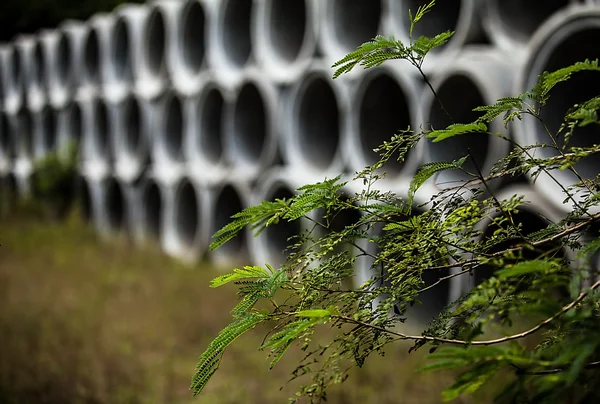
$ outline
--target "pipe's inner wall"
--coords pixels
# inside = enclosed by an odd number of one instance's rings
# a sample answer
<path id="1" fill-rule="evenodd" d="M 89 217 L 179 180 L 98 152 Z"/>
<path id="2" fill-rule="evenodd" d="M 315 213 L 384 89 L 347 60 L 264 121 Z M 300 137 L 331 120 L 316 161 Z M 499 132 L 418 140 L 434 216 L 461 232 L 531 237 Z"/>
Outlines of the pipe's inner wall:
<path id="1" fill-rule="evenodd" d="M 74 103 L 68 107 L 68 114 L 67 131 L 68 139 L 77 143 L 78 147 L 80 147 L 83 133 L 84 132 L 82 114 L 81 108 L 78 104 Z"/>
<path id="2" fill-rule="evenodd" d="M 438 96 L 455 123 L 471 123 L 481 116 L 481 112 L 476 112 L 472 109 L 482 105 L 487 105 L 479 88 L 470 78 L 461 74 L 454 74 L 444 80 L 437 90 Z M 490 135 L 478 132 L 461 135 L 435 143 L 428 141 L 430 161 L 454 161 L 469 154 L 475 158 L 477 166 L 473 165 L 473 159 L 469 156 L 462 166 L 471 173 L 477 174 L 477 167 L 485 174 L 485 166 L 488 155 Z M 429 121 L 434 129 L 443 129 L 453 123 L 439 105 L 438 101 L 433 99 L 428 107 L 428 115 Z M 468 179 L 469 175 L 459 170 L 451 170 L 440 173 L 436 182 L 440 184 Z"/>
<path id="3" fill-rule="evenodd" d="M 16 142 L 18 143 L 18 147 L 21 153 L 23 153 L 27 157 L 31 157 L 33 154 L 33 120 L 30 112 L 25 107 L 19 111 L 17 121 L 17 125 Z"/>
<path id="4" fill-rule="evenodd" d="M 545 0 L 542 7 L 536 2 L 517 0 L 495 0 L 490 2 L 495 14 L 503 28 L 503 34 L 513 37 L 520 42 L 527 42 L 531 36 L 544 21 L 559 10 L 569 5 L 572 2 L 568 0 Z"/>
<path id="5" fill-rule="evenodd" d="M 311 77 L 301 91 L 298 113 L 294 118 L 295 122 L 294 126 L 297 130 L 298 136 L 296 147 L 299 153 L 303 154 L 303 159 L 315 167 L 321 169 L 327 169 L 333 162 L 338 151 L 341 136 L 340 119 L 340 112 L 336 96 L 329 82 L 322 77 Z"/>
<path id="6" fill-rule="evenodd" d="M 72 70 L 72 66 L 71 45 L 67 35 L 63 32 L 60 36 L 57 47 L 56 64 L 56 75 L 60 86 L 65 86 L 71 78 Z"/>
<path id="7" fill-rule="evenodd" d="M 41 139 L 44 152 L 48 152 L 54 149 L 56 145 L 56 131 L 57 127 L 56 116 L 55 112 L 52 108 L 47 106 L 42 110 L 41 123 L 42 138 Z"/>
<path id="8" fill-rule="evenodd" d="M 194 134 L 196 140 L 195 143 L 196 152 L 205 157 L 211 164 L 216 164 L 221 160 L 222 154 L 223 122 L 225 102 L 222 94 L 216 87 L 209 90 L 204 99 L 200 100 L 196 107 L 197 133 Z"/>
<path id="9" fill-rule="evenodd" d="M 164 64 L 166 44 L 166 28 L 163 14 L 158 9 L 154 9 L 149 16 L 146 28 L 147 32 L 145 43 L 145 57 L 150 73 L 154 75 L 160 74 Z"/>
<path id="10" fill-rule="evenodd" d="M 120 17 L 116 22 L 113 33 L 112 50 L 112 60 L 115 77 L 118 81 L 131 81 L 132 77 L 131 54 L 131 47 L 129 33 L 127 23 L 124 17 Z"/>
<path id="11" fill-rule="evenodd" d="M 401 130 L 405 130 L 412 125 L 410 109 L 405 93 L 396 80 L 384 72 L 369 80 L 366 84 L 363 95 L 358 101 L 359 109 L 359 133 L 362 155 L 367 165 L 371 165 L 377 162 L 380 156 L 373 151 Z M 388 162 L 383 169 L 388 172 L 397 173 L 401 171 L 403 164 L 392 158 Z"/>
<path id="12" fill-rule="evenodd" d="M 124 143 L 127 154 L 135 156 L 139 153 L 143 139 L 143 131 L 141 107 L 136 98 L 131 97 L 125 100 L 123 107 L 124 119 L 124 128 L 125 130 L 123 134 L 125 142 Z"/>
<path id="13" fill-rule="evenodd" d="M 241 88 L 234 106 L 233 127 L 233 147 L 235 151 L 235 158 L 239 160 L 241 165 L 246 164 L 253 166 L 257 165 L 260 161 L 267 136 L 267 107 L 264 102 L 260 92 L 254 84 L 247 83 Z"/>
<path id="14" fill-rule="evenodd" d="M 11 127 L 9 123 L 8 118 L 5 112 L 0 112 L 0 153 L 7 157 L 14 157 L 14 148 L 13 139 L 11 131 Z"/>
<path id="15" fill-rule="evenodd" d="M 268 16 L 267 27 L 268 42 L 272 46 L 275 56 L 286 62 L 294 62 L 300 54 L 305 38 L 307 27 L 307 13 L 306 0 L 288 0 L 284 2 L 277 0 L 270 0 L 266 5 L 269 9 L 267 15 Z"/>
<path id="16" fill-rule="evenodd" d="M 540 117 L 547 126 L 551 133 L 557 133 L 569 108 L 576 104 L 580 104 L 593 98 L 600 94 L 600 83 L 597 72 L 580 72 L 575 74 L 565 83 L 560 83 L 551 91 L 549 100 L 541 111 Z M 598 58 L 597 48 L 594 44 L 600 43 L 600 27 L 584 27 L 580 30 L 571 34 L 560 43 L 556 45 L 543 67 L 543 71 L 553 71 L 587 59 L 594 60 Z M 598 125 L 588 125 L 584 127 L 577 127 L 569 143 L 569 147 L 590 147 L 598 143 Z M 584 179 L 595 178 L 600 168 L 600 154 L 596 153 L 585 158 L 574 166 L 577 171 Z M 536 142 L 551 143 L 542 125 L 536 122 L 535 131 Z M 560 136 L 557 140 L 560 146 L 564 145 L 564 137 Z M 530 77 L 537 77 L 542 71 L 530 73 Z M 544 153 L 551 154 L 550 149 L 544 149 Z"/>
<path id="17" fill-rule="evenodd" d="M 288 239 L 301 233 L 301 226 L 299 221 L 289 222 L 285 220 L 281 220 L 278 224 L 269 226 L 260 237 L 264 237 L 264 245 L 267 251 L 269 262 L 276 267 L 282 265 L 285 261 L 287 254 L 284 253 L 289 244 Z M 265 199 L 266 200 L 274 201 L 276 199 L 287 199 L 291 198 L 295 195 L 292 190 L 284 184 L 278 183 L 273 186 Z"/>
<path id="18" fill-rule="evenodd" d="M 180 242 L 184 243 L 187 248 L 192 247 L 197 237 L 199 224 L 199 205 L 195 189 L 191 183 L 185 180 L 180 186 L 177 193 L 176 198 L 175 223 L 177 236 Z"/>
<path id="19" fill-rule="evenodd" d="M 152 238 L 156 240 L 160 239 L 163 212 L 162 207 L 162 198 L 160 189 L 154 181 L 150 181 L 144 190 L 143 199 L 145 227 L 146 231 Z"/>
<path id="20" fill-rule="evenodd" d="M 221 229 L 232 221 L 231 216 L 242 211 L 244 208 L 241 197 L 235 188 L 230 185 L 226 185 L 221 190 L 217 198 L 216 207 L 214 214 L 213 233 Z M 221 254 L 228 256 L 239 256 L 245 253 L 246 247 L 246 241 L 245 234 L 242 230 L 237 236 L 226 243 L 219 248 Z"/>
<path id="21" fill-rule="evenodd" d="M 253 0 L 225 0 L 226 4 L 221 28 L 223 32 L 219 33 L 223 36 L 222 48 L 230 61 L 239 67 L 244 66 L 250 58 L 252 48 L 251 35 L 251 17 L 253 4 Z"/>
<path id="22" fill-rule="evenodd" d="M 98 34 L 96 30 L 92 28 L 89 32 L 86 38 L 84 48 L 84 69 L 87 80 L 96 85 L 100 80 L 100 46 Z"/>
<path id="23" fill-rule="evenodd" d="M 339 51 L 343 53 L 348 53 L 354 50 L 363 43 L 371 40 L 379 33 L 383 10 L 381 0 L 371 0 L 367 2 L 363 0 L 333 0 L 332 13 L 333 34 L 337 43 L 341 48 Z"/>
<path id="24" fill-rule="evenodd" d="M 186 8 L 181 29 L 181 45 L 183 60 L 187 68 L 193 72 L 198 72 L 203 65 L 205 57 L 205 31 L 206 17 L 204 9 L 198 1 L 189 2 Z"/>
<path id="25" fill-rule="evenodd" d="M 176 95 L 172 95 L 167 98 L 164 112 L 162 134 L 164 136 L 163 141 L 167 154 L 171 159 L 180 160 L 182 155 L 183 127 L 184 129 L 183 121 L 184 121 L 182 105 L 180 100 Z"/>
<path id="26" fill-rule="evenodd" d="M 108 221 L 111 230 L 116 231 L 123 229 L 126 217 L 124 195 L 120 184 L 114 179 L 110 179 L 107 184 L 106 197 L 106 209 Z"/>
<path id="27" fill-rule="evenodd" d="M 9 84 L 14 88 L 18 89 L 22 84 L 21 82 L 22 78 L 23 54 L 17 46 L 13 46 L 13 51 L 11 60 L 12 76 Z"/>
<path id="28" fill-rule="evenodd" d="M 34 73 L 32 77 L 36 86 L 41 89 L 46 90 L 46 74 L 45 70 L 47 61 L 46 63 L 42 42 L 37 41 L 34 48 Z"/>
<path id="29" fill-rule="evenodd" d="M 462 0 L 445 0 L 435 5 L 427 15 L 415 25 L 413 33 L 413 40 L 421 36 L 433 37 L 445 31 L 456 31 L 462 7 Z M 399 3 L 403 6 L 396 8 L 396 12 L 395 17 L 404 21 L 406 21 L 407 29 L 406 35 L 408 36 L 408 17 L 405 10 L 409 9 L 414 12 L 418 8 L 428 3 L 421 0 L 407 0 Z"/>
<path id="30" fill-rule="evenodd" d="M 94 101 L 93 108 L 93 120 L 94 124 L 93 139 L 94 151 L 97 157 L 106 158 L 108 153 L 110 154 L 109 113 L 106 104 L 101 100 L 98 99 Z"/>

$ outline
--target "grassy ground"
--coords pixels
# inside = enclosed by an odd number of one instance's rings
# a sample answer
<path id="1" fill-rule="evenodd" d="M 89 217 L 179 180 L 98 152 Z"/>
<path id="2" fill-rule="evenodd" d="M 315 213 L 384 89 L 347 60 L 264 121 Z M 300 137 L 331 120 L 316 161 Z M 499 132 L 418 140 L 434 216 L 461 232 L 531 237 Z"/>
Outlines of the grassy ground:
<path id="1" fill-rule="evenodd" d="M 229 320 L 229 311 L 235 300 L 233 288 L 209 289 L 208 282 L 219 273 L 204 264 L 193 268 L 185 267 L 167 258 L 156 248 L 135 248 L 125 240 L 107 243 L 99 241 L 94 232 L 75 217 L 61 224 L 14 218 L 0 222 L 0 403 L 235 403 L 285 403 L 294 391 L 293 386 L 284 386 L 300 354 L 292 351 L 273 371 L 269 371 L 265 352 L 256 352 L 264 334 L 257 330 L 248 337 L 237 341 L 225 355 L 222 365 L 201 397 L 192 400 L 188 388 L 197 358 L 210 341 Z M 388 352 L 385 358 L 374 358 L 342 385 L 330 392 L 329 403 L 440 403 L 440 390 L 452 382 L 450 375 L 437 373 L 415 374 L 414 369 L 422 363 L 422 354 L 407 354 L 407 345 L 400 345 Z M 484 396 L 456 401 L 462 403 L 489 401 Z"/>

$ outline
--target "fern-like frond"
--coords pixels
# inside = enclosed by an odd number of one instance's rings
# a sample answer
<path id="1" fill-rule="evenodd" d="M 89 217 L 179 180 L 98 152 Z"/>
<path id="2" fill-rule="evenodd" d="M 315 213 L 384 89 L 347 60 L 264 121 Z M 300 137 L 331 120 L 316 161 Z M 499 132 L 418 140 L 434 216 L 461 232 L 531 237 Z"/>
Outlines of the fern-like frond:
<path id="1" fill-rule="evenodd" d="M 460 168 L 464 163 L 467 157 L 466 156 L 452 162 L 436 162 L 426 163 L 421 166 L 411 181 L 408 194 L 408 203 L 409 205 L 413 203 L 416 191 L 431 177 L 436 174 L 443 171 Z"/>
<path id="2" fill-rule="evenodd" d="M 531 99 L 533 100 L 541 106 L 545 105 L 549 98 L 551 90 L 557 85 L 562 82 L 569 80 L 574 73 L 585 71 L 600 71 L 600 67 L 598 64 L 598 59 L 591 61 L 587 59 L 585 61 L 576 63 L 567 67 L 559 69 L 553 72 L 545 72 L 539 76 L 539 79 L 530 94 Z"/>
<path id="3" fill-rule="evenodd" d="M 269 365 L 271 370 L 280 360 L 292 343 L 310 331 L 312 327 L 322 322 L 323 318 L 304 318 L 290 323 L 281 331 L 274 334 L 268 339 L 265 342 L 260 349 L 270 348 L 270 354 L 274 357 Z"/>
<path id="4" fill-rule="evenodd" d="M 325 208 L 337 201 L 337 193 L 347 182 L 338 183 L 342 176 L 340 175 L 334 178 L 317 183 L 306 185 L 298 188 L 299 194 L 292 199 L 289 209 L 285 214 L 284 218 L 290 221 L 296 220 L 319 208 Z"/>
<path id="5" fill-rule="evenodd" d="M 445 32 L 438 34 L 432 38 L 424 36 L 420 36 L 414 43 L 410 48 L 413 52 L 417 54 L 419 58 L 423 58 L 432 50 L 436 48 L 444 45 L 451 39 L 454 34 L 454 31 L 445 31 Z"/>
<path id="6" fill-rule="evenodd" d="M 453 137 L 470 133 L 487 132 L 487 125 L 483 122 L 476 122 L 471 123 L 467 124 L 453 124 L 449 126 L 445 129 L 435 130 L 431 131 L 427 136 L 427 138 L 433 139 L 433 142 L 439 142 Z"/>
<path id="7" fill-rule="evenodd" d="M 473 111 L 482 112 L 486 113 L 477 120 L 480 122 L 489 123 L 504 113 L 505 127 L 516 117 L 520 117 L 520 114 L 511 114 L 511 112 L 521 112 L 524 108 L 524 103 L 526 98 L 526 94 L 522 94 L 517 97 L 506 97 L 498 99 L 493 105 L 475 107 Z"/>
<path id="8" fill-rule="evenodd" d="M 228 346 L 240 336 L 254 327 L 266 319 L 266 316 L 261 314 L 254 314 L 241 318 L 225 327 L 211 343 L 207 349 L 200 357 L 196 368 L 196 372 L 192 379 L 190 390 L 193 390 L 193 396 L 198 395 L 204 388 L 218 367 L 223 353 Z"/>
<path id="9" fill-rule="evenodd" d="M 226 274 L 218 277 L 212 280 L 209 286 L 213 288 L 219 287 L 230 282 L 244 279 L 253 278 L 265 279 L 270 277 L 271 273 L 265 269 L 259 266 L 245 266 L 241 269 L 239 268 L 235 268 L 232 273 Z"/>

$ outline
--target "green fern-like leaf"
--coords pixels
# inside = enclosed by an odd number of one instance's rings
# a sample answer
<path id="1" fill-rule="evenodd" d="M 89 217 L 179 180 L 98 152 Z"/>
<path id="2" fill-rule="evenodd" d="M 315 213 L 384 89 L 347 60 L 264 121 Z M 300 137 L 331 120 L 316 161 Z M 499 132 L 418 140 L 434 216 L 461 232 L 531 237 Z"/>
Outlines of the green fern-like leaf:
<path id="1" fill-rule="evenodd" d="M 520 113 L 524 108 L 524 103 L 526 98 L 526 94 L 523 94 L 518 97 L 506 97 L 498 99 L 493 105 L 485 106 L 481 106 L 473 109 L 473 111 L 486 113 L 477 120 L 480 122 L 489 123 L 504 113 L 505 127 L 516 117 L 520 117 Z"/>
<path id="2" fill-rule="evenodd" d="M 290 323 L 281 331 L 272 335 L 269 339 L 267 339 L 260 349 L 270 348 L 273 358 L 270 364 L 270 370 L 278 363 L 292 343 L 308 332 L 313 327 L 323 321 L 323 318 L 312 318 L 308 319 L 304 318 Z"/>
<path id="3" fill-rule="evenodd" d="M 549 98 L 551 90 L 557 85 L 562 82 L 569 80 L 574 73 L 585 71 L 600 71 L 600 66 L 598 66 L 598 59 L 591 61 L 586 59 L 585 61 L 576 63 L 567 67 L 559 69 L 553 72 L 545 72 L 541 74 L 538 81 L 530 93 L 530 97 L 541 106 L 545 105 Z"/>
<path id="4" fill-rule="evenodd" d="M 454 34 L 454 31 L 448 31 L 438 34 L 432 38 L 421 36 L 417 39 L 411 47 L 411 50 L 417 54 L 420 58 L 424 58 L 430 51 L 436 48 L 444 45 L 451 39 Z"/>
<path id="5" fill-rule="evenodd" d="M 471 133 L 483 132 L 487 132 L 487 125 L 483 122 L 475 122 L 467 124 L 454 124 L 449 126 L 445 129 L 431 131 L 427 136 L 427 138 L 433 139 L 433 142 L 438 142 L 460 135 Z"/>
<path id="6" fill-rule="evenodd" d="M 259 266 L 246 266 L 241 269 L 237 268 L 231 273 L 220 276 L 216 278 L 211 281 L 210 287 L 214 288 L 219 287 L 226 284 L 230 282 L 244 279 L 253 278 L 265 279 L 270 277 L 271 273 L 265 269 Z"/>
<path id="7" fill-rule="evenodd" d="M 429 179 L 436 174 L 443 171 L 460 168 L 466 160 L 467 156 L 465 156 L 458 160 L 451 162 L 436 162 L 426 163 L 421 166 L 411 181 L 409 188 L 408 199 L 408 203 L 409 205 L 413 203 L 415 194 L 418 189 Z"/>
<path id="8" fill-rule="evenodd" d="M 240 336 L 254 327 L 266 319 L 266 316 L 259 314 L 253 314 L 242 318 L 230 324 L 222 330 L 218 336 L 213 340 L 207 349 L 200 357 L 196 368 L 196 372 L 192 379 L 190 390 L 193 390 L 193 396 L 198 395 L 204 388 L 218 367 L 223 353 L 228 346 Z"/>
<path id="9" fill-rule="evenodd" d="M 311 184 L 298 188 L 299 194 L 293 198 L 289 209 L 285 214 L 284 218 L 290 221 L 296 220 L 319 208 L 325 208 L 337 201 L 336 194 L 347 182 L 338 183 L 342 176 L 341 175 L 332 179 L 321 182 L 315 184 Z"/>

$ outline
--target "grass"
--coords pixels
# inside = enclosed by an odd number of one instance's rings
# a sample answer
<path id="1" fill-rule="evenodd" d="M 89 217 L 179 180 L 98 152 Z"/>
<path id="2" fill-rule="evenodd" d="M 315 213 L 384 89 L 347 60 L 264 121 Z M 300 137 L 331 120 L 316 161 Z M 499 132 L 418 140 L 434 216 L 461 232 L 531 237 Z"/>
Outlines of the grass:
<path id="1" fill-rule="evenodd" d="M 234 288 L 209 289 L 209 280 L 221 273 L 205 264 L 192 268 L 184 266 L 164 256 L 158 247 L 134 247 L 127 240 L 99 241 L 93 230 L 74 216 L 62 223 L 44 221 L 34 218 L 20 216 L 1 220 L 0 232 L 0 403 L 216 403 L 284 403 L 295 392 L 294 385 L 285 385 L 301 353 L 294 349 L 270 372 L 266 353 L 256 351 L 264 335 L 260 329 L 237 341 L 225 355 L 221 367 L 200 397 L 192 399 L 188 387 L 198 357 L 229 319 L 229 311 L 236 301 Z M 423 363 L 423 353 L 407 355 L 408 345 L 398 345 L 389 350 L 384 358 L 374 357 L 344 383 L 330 391 L 328 403 L 438 403 L 442 389 L 452 383 L 452 375 L 441 373 L 415 374 L 415 369 Z M 460 403 L 487 402 L 485 396 L 456 400 Z"/>

